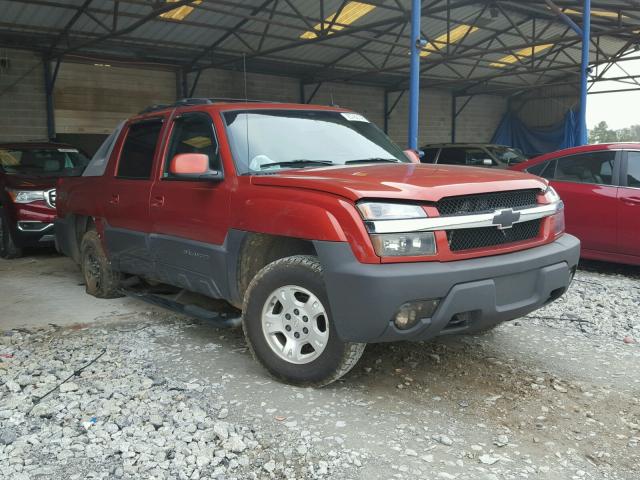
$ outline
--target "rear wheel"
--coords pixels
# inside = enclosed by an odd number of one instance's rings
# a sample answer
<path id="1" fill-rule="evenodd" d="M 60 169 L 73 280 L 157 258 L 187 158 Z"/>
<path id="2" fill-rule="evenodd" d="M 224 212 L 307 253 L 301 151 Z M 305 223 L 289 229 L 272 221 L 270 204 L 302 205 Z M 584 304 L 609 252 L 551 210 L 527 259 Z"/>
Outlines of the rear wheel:
<path id="1" fill-rule="evenodd" d="M 13 259 L 21 257 L 23 253 L 22 249 L 16 246 L 10 231 L 10 226 L 3 208 L 0 208 L 0 257 L 7 259 Z"/>
<path id="2" fill-rule="evenodd" d="M 245 299 L 243 324 L 246 340 L 254 356 L 275 378 L 294 385 L 320 387 L 333 382 L 345 374 L 357 363 L 365 348 L 365 344 L 344 342 L 338 338 L 332 319 L 320 264 L 315 257 L 302 255 L 284 258 L 276 261 L 263 268 L 250 283 Z"/>
<path id="3" fill-rule="evenodd" d="M 86 292 L 98 298 L 115 298 L 123 296 L 120 291 L 121 274 L 113 269 L 109 260 L 102 246 L 101 240 L 98 234 L 94 229 L 85 233 L 81 243 L 81 271 L 85 280 Z"/>

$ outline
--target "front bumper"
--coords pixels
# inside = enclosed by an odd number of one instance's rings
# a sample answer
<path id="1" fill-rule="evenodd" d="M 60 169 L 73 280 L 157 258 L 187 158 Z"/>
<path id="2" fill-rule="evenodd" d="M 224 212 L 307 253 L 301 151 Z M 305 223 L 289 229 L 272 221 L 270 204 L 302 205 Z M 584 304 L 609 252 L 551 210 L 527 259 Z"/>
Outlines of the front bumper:
<path id="1" fill-rule="evenodd" d="M 580 241 L 567 233 L 550 244 L 514 253 L 449 262 L 422 262 L 398 264 L 362 264 L 356 260 L 347 242 L 315 242 L 315 246 L 324 269 L 324 275 L 334 324 L 338 335 L 343 341 L 364 342 L 376 342 L 406 340 L 425 340 L 439 335 L 481 330 L 530 313 L 562 295 L 568 288 L 579 259 Z M 406 302 L 441 298 L 438 308 L 430 318 L 424 319 L 408 330 L 397 330 L 392 320 L 399 307 Z M 468 321 L 460 322 L 460 314 L 464 314 Z"/>
<path id="2" fill-rule="evenodd" d="M 55 240 L 54 223 L 40 222 L 18 221 L 12 232 L 12 236 L 16 245 L 21 248 L 26 247 L 54 245 Z"/>

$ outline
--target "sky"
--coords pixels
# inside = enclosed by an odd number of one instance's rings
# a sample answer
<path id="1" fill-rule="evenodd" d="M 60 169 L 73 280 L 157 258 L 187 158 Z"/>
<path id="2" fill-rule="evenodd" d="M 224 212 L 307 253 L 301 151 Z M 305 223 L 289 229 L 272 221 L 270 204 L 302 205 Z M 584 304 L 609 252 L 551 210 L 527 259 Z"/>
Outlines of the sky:
<path id="1" fill-rule="evenodd" d="M 640 124 L 640 91 L 633 92 L 590 94 L 587 101 L 587 124 L 589 129 L 601 121 L 606 121 L 609 127 L 616 130 L 634 125 Z M 627 75 L 620 67 L 624 68 L 630 75 L 637 75 L 640 83 L 640 60 L 628 60 L 614 66 L 607 72 L 605 78 L 619 77 Z M 597 83 L 591 88 L 591 92 L 635 87 L 631 85 L 613 81 L 603 81 Z M 639 84 L 634 88 L 640 88 Z"/>

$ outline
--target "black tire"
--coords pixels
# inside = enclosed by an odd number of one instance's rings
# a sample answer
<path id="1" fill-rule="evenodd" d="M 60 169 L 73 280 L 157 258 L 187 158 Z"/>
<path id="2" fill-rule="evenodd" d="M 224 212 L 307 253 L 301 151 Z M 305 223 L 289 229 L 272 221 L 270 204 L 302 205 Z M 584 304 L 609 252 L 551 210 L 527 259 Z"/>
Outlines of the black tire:
<path id="1" fill-rule="evenodd" d="M 243 329 L 247 343 L 255 359 L 266 368 L 271 375 L 281 381 L 294 385 L 320 387 L 330 384 L 341 377 L 354 367 L 364 351 L 366 344 L 343 342 L 338 338 L 333 324 L 321 266 L 316 257 L 300 255 L 277 260 L 263 268 L 251 281 L 245 296 L 243 311 Z M 262 328 L 262 315 L 263 309 L 271 294 L 276 290 L 287 285 L 299 286 L 309 291 L 319 299 L 327 314 L 326 322 L 329 333 L 328 341 L 320 355 L 309 363 L 301 364 L 291 363 L 279 357 L 268 343 Z"/>
<path id="2" fill-rule="evenodd" d="M 9 222 L 7 220 L 3 208 L 0 208 L 0 257 L 7 259 L 15 259 L 21 257 L 23 254 L 23 250 L 16 245 L 11 234 Z"/>
<path id="3" fill-rule="evenodd" d="M 84 234 L 81 244 L 80 253 L 81 259 L 80 268 L 85 281 L 86 292 L 98 298 L 116 298 L 124 296 L 120 291 L 121 273 L 114 270 L 103 248 L 101 240 L 98 234 L 95 230 L 90 230 Z"/>

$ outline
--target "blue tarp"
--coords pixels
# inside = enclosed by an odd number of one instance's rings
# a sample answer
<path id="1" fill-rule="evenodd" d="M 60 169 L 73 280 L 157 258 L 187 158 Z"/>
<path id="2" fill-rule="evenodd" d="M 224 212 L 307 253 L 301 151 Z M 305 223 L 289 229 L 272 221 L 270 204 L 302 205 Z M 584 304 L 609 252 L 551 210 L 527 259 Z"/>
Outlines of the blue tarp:
<path id="1" fill-rule="evenodd" d="M 579 137 L 577 116 L 573 110 L 569 110 L 565 116 L 564 121 L 551 127 L 541 128 L 528 128 L 512 111 L 505 114 L 492 139 L 492 143 L 510 146 L 519 149 L 529 156 L 533 156 L 575 146 L 578 144 Z"/>

